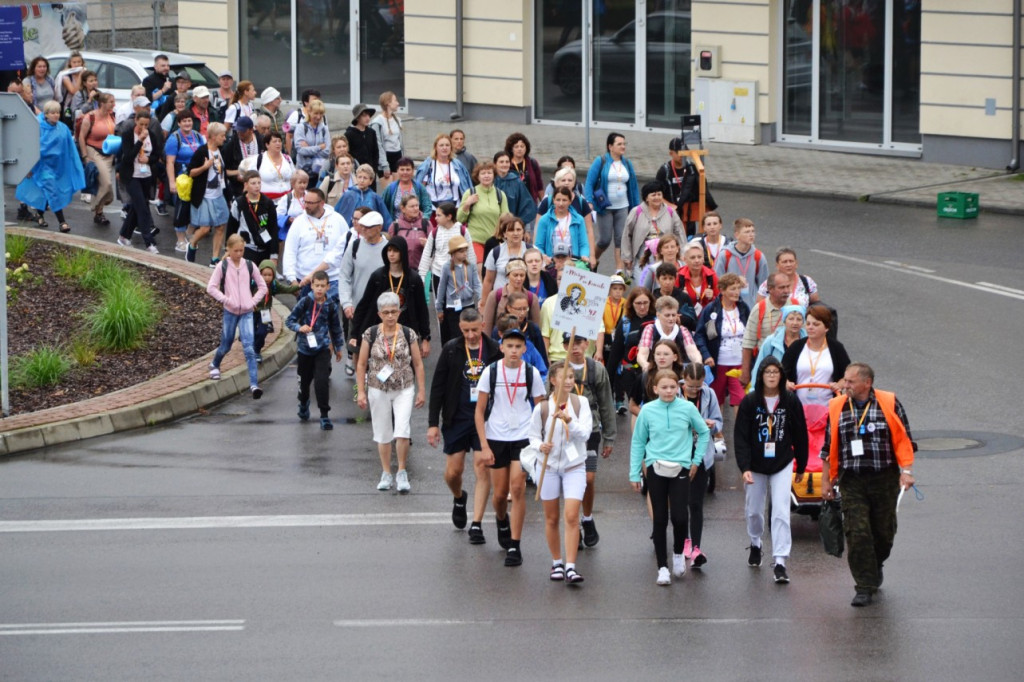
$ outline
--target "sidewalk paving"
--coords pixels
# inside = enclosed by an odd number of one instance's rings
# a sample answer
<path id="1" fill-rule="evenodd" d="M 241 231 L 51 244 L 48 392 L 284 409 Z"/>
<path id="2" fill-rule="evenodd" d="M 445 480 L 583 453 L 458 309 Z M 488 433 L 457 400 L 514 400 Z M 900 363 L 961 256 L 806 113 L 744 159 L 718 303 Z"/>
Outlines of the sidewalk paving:
<path id="1" fill-rule="evenodd" d="M 1024 175 L 1018 176 L 1004 170 L 922 162 L 915 159 L 806 149 L 779 144 L 754 146 L 711 143 L 705 161 L 711 188 L 884 202 L 935 208 L 937 193 L 949 191 L 977 192 L 982 211 L 1024 214 Z M 406 150 L 414 159 L 422 159 L 430 152 L 435 134 L 457 128 L 466 131 L 468 149 L 480 160 L 503 148 L 507 134 L 518 130 L 529 138 L 534 156 L 548 175 L 559 157 L 567 153 L 575 159 L 579 168 L 585 169 L 604 147 L 609 130 L 591 129 L 591 158 L 585 155 L 585 132 L 582 127 L 481 121 L 444 121 L 409 119 L 404 122 Z M 627 141 L 627 156 L 632 160 L 642 180 L 653 179 L 659 166 L 668 159 L 667 147 L 672 135 L 622 129 Z"/>

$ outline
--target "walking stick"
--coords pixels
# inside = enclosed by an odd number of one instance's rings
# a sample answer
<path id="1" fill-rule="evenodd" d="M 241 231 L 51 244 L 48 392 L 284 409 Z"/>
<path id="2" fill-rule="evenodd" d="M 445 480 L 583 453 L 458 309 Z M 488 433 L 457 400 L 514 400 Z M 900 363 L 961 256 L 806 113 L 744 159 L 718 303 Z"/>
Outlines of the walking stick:
<path id="1" fill-rule="evenodd" d="M 543 464 L 537 484 L 537 490 L 535 494 L 535 501 L 539 499 L 549 457 L 549 452 L 544 454 Z M 555 389 L 555 395 L 556 407 L 561 404 L 563 388 L 563 384 L 558 384 Z M 557 420 L 554 420 L 546 439 L 547 444 L 553 443 L 553 437 Z M 569 371 L 569 359 L 570 351 L 567 350 L 563 366 L 564 371 Z M 575 335 L 576 328 L 573 326 L 570 336 L 570 348 Z"/>

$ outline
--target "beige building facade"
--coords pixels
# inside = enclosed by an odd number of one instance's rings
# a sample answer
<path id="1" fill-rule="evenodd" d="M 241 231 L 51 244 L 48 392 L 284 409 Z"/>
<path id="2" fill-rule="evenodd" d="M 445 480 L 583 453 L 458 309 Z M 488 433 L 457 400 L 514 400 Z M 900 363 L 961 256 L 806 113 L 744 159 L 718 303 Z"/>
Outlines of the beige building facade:
<path id="1" fill-rule="evenodd" d="M 1020 158 L 1020 0 L 505 0 L 179 0 L 179 50 L 205 57 L 212 67 L 227 67 L 261 87 L 273 85 L 294 100 L 307 88 L 318 89 L 327 103 L 346 108 L 359 101 L 375 103 L 382 91 L 394 91 L 411 114 L 446 119 L 452 116 L 599 128 L 679 130 L 682 114 L 700 113 L 710 139 L 746 143 L 799 145 L 1001 168 Z"/>

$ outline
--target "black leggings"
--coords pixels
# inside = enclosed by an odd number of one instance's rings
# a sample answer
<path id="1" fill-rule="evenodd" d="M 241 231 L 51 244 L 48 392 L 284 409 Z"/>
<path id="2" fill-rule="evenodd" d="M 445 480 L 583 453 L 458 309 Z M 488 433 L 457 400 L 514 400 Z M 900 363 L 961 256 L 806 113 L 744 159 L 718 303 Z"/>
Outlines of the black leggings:
<path id="1" fill-rule="evenodd" d="M 59 223 L 65 223 L 67 222 L 64 216 L 63 209 L 53 211 Z M 38 218 L 42 219 L 46 210 L 41 211 L 37 211 Z M 52 210 L 48 204 L 47 209 Z"/>
<path id="2" fill-rule="evenodd" d="M 331 372 L 331 353 L 329 348 L 324 348 L 312 355 L 297 353 L 297 366 L 300 383 L 298 398 L 299 402 L 304 404 L 309 402 L 309 391 L 310 383 L 313 383 L 314 391 L 321 417 L 327 418 L 330 410 L 329 399 L 329 379 Z"/>
<path id="3" fill-rule="evenodd" d="M 656 475 L 652 464 L 646 471 L 647 488 L 651 503 L 653 515 L 653 537 L 658 567 L 668 567 L 666 534 L 670 512 L 673 528 L 673 554 L 682 554 L 688 529 L 688 501 L 690 484 L 688 468 L 684 467 L 679 476 L 675 478 L 667 478 Z"/>
<path id="4" fill-rule="evenodd" d="M 699 467 L 696 475 L 690 484 L 689 503 L 689 536 L 692 548 L 700 547 L 703 527 L 703 502 L 708 483 L 708 473 L 703 463 Z"/>

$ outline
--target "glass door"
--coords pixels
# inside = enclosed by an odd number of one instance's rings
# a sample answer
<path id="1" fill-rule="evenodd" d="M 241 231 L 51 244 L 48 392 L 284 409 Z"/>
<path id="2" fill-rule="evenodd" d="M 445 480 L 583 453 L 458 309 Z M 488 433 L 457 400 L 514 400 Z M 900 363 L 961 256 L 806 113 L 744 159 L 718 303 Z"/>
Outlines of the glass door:
<path id="1" fill-rule="evenodd" d="M 645 3 L 632 0 L 593 0 L 593 34 L 591 38 L 593 60 L 592 77 L 592 110 L 594 123 L 618 123 L 635 124 L 637 120 L 636 104 L 637 82 L 637 14 Z"/>
<path id="2" fill-rule="evenodd" d="M 332 104 L 349 103 L 351 96 L 352 70 L 350 64 L 349 28 L 351 19 L 348 0 L 292 0 L 295 14 L 295 34 L 296 82 L 297 96 L 307 89 L 320 90 L 323 102 Z"/>
<path id="3" fill-rule="evenodd" d="M 637 122 L 641 125 L 674 129 L 679 128 L 682 115 L 690 114 L 691 86 L 691 0 L 667 0 L 657 3 L 647 3 L 644 58 L 646 70 L 645 83 L 646 120 Z"/>
<path id="4" fill-rule="evenodd" d="M 357 19 L 358 31 L 357 53 L 355 63 L 358 71 L 359 95 L 357 99 L 377 109 L 381 93 L 388 91 L 394 92 L 403 106 L 405 105 L 404 92 L 405 63 L 404 24 L 404 0 L 352 0 Z"/>

